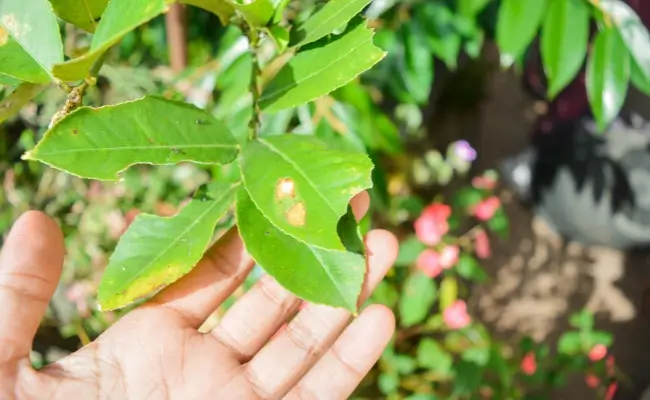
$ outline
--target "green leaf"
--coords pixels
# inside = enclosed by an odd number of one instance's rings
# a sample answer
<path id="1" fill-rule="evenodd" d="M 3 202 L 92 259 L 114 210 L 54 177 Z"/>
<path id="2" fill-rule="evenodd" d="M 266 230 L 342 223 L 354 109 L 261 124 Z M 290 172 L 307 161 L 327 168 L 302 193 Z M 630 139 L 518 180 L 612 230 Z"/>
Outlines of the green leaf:
<path id="1" fill-rule="evenodd" d="M 298 240 L 282 232 L 257 208 L 246 189 L 242 187 L 239 191 L 236 210 L 239 232 L 248 252 L 262 268 L 285 288 L 304 300 L 314 303 L 346 308 L 354 312 L 357 308 L 357 301 L 365 275 L 366 265 L 364 256 L 358 252 L 327 249 Z M 260 164 L 272 165 L 260 160 Z"/>
<path id="2" fill-rule="evenodd" d="M 538 30 L 548 6 L 548 0 L 504 0 L 499 8 L 496 38 L 501 54 L 501 65 L 509 67 L 526 49 L 535 36 Z M 564 1 L 573 1 L 571 0 L 561 0 Z"/>
<path id="3" fill-rule="evenodd" d="M 430 370 L 444 376 L 448 376 L 452 370 L 453 360 L 451 355 L 440 346 L 437 342 L 432 339 L 422 339 L 418 346 L 416 355 L 419 366 Z"/>
<path id="4" fill-rule="evenodd" d="M 482 345 L 484 346 L 479 346 L 471 347 L 467 349 L 461 354 L 461 358 L 466 361 L 471 362 L 480 366 L 486 366 L 490 359 L 490 354 L 491 348 L 488 346 Z"/>
<path id="5" fill-rule="evenodd" d="M 558 342 L 558 350 L 559 354 L 574 355 L 581 351 L 581 337 L 579 332 L 565 332 L 560 338 Z"/>
<path id="6" fill-rule="evenodd" d="M 473 17 L 485 8 L 485 6 L 492 0 L 458 0 L 458 10 L 461 14 L 469 17 Z"/>
<path id="7" fill-rule="evenodd" d="M 395 392 L 398 390 L 400 381 L 399 376 L 395 373 L 387 373 L 385 372 L 380 374 L 378 378 L 377 383 L 379 389 L 382 393 L 387 395 Z"/>
<path id="8" fill-rule="evenodd" d="M 275 25 L 279 24 L 282 21 L 283 17 L 283 13 L 285 9 L 291 1 L 292 0 L 272 0 L 274 8 L 274 14 L 272 22 Z"/>
<path id="9" fill-rule="evenodd" d="M 238 185 L 226 184 L 215 182 L 201 187 L 190 202 L 176 215 L 168 218 L 145 214 L 139 214 L 121 238 L 114 252 L 111 256 L 98 290 L 98 302 L 103 310 L 120 308 L 159 289 L 172 283 L 191 271 L 204 254 L 213 236 L 215 226 L 233 203 Z"/>
<path id="10" fill-rule="evenodd" d="M 551 4 L 546 15 L 542 29 L 542 33 L 540 41 L 541 47 L 541 54 L 545 73 L 549 81 L 548 90 L 548 95 L 552 98 L 565 88 L 581 68 L 586 54 L 589 35 L 589 10 L 584 1 L 551 0 Z"/>
<path id="11" fill-rule="evenodd" d="M 586 78 L 587 95 L 596 119 L 597 125 L 601 131 L 617 116 L 624 102 L 628 89 L 630 74 L 630 56 L 617 30 L 613 28 L 606 28 L 598 33 L 595 39 L 591 53 L 587 63 Z"/>
<path id="12" fill-rule="evenodd" d="M 88 52 L 82 56 L 59 64 L 54 65 L 53 72 L 56 77 L 64 81 L 77 81 L 85 78 L 97 60 L 112 46 L 119 42 L 121 38 L 138 27 L 168 10 L 168 0 L 111 0 L 105 10 L 93 36 Z"/>
<path id="13" fill-rule="evenodd" d="M 451 305 L 457 300 L 458 296 L 458 285 L 456 279 L 452 276 L 445 276 L 441 283 L 440 288 L 440 310 L 444 310 Z"/>
<path id="14" fill-rule="evenodd" d="M 219 17 L 220 21 L 224 26 L 227 25 L 230 19 L 235 11 L 233 6 L 228 1 L 224 0 L 180 0 L 180 2 L 191 5 L 196 7 L 201 8 L 214 14 Z"/>
<path id="15" fill-rule="evenodd" d="M 476 392 L 479 386 L 480 386 L 483 369 L 478 365 L 474 363 L 465 361 L 460 361 L 455 368 L 456 376 L 453 393 L 455 395 L 468 395 Z"/>
<path id="16" fill-rule="evenodd" d="M 368 5 L 371 0 L 329 0 L 321 9 L 311 16 L 304 22 L 296 27 L 291 36 L 290 47 L 302 46 L 316 41 L 328 35 L 348 22 L 362 11 L 364 7 Z"/>
<path id="17" fill-rule="evenodd" d="M 267 29 L 270 35 L 274 41 L 277 47 L 279 52 L 284 52 L 287 48 L 289 40 L 289 31 L 285 28 L 281 26 L 275 25 Z"/>
<path id="18" fill-rule="evenodd" d="M 246 147 L 239 159 L 243 182 L 252 200 L 266 218 L 281 231 L 297 239 L 326 249 L 344 251 L 345 249 L 337 232 L 337 223 L 346 212 L 349 202 L 355 195 L 372 186 L 371 173 L 374 166 L 366 154 L 330 150 L 319 140 L 311 136 L 301 135 L 279 135 L 256 140 Z"/>
<path id="19" fill-rule="evenodd" d="M 399 298 L 399 295 L 395 287 L 386 281 L 381 281 L 373 292 L 371 298 L 374 304 L 382 304 L 392 309 L 396 304 Z"/>
<path id="20" fill-rule="evenodd" d="M 584 331 L 592 331 L 594 324 L 594 318 L 593 314 L 588 311 L 585 310 L 575 313 L 570 316 L 569 322 L 572 327 L 577 328 Z"/>
<path id="21" fill-rule="evenodd" d="M 62 19 L 72 24 L 89 32 L 94 32 L 102 14 L 108 4 L 108 0 L 49 0 L 55 13 Z"/>
<path id="22" fill-rule="evenodd" d="M 482 269 L 477 259 L 470 255 L 463 252 L 460 256 L 457 264 L 455 268 L 459 275 L 467 279 L 480 282 L 485 282 L 488 277 L 487 273 Z"/>
<path id="23" fill-rule="evenodd" d="M 42 85 L 29 83 L 23 83 L 16 88 L 11 94 L 0 102 L 0 123 L 1 123 L 17 114 L 20 110 L 23 107 L 44 90 L 46 86 Z"/>
<path id="24" fill-rule="evenodd" d="M 399 248 L 398 256 L 395 263 L 396 266 L 406 267 L 407 266 L 413 265 L 422 251 L 426 249 L 427 247 L 414 236 L 411 236 L 401 242 Z"/>
<path id="25" fill-rule="evenodd" d="M 491 230 L 499 235 L 503 239 L 507 239 L 509 232 L 509 221 L 507 216 L 503 207 L 499 207 L 496 211 L 492 218 L 487 222 L 487 227 Z"/>
<path id="26" fill-rule="evenodd" d="M 644 73 L 641 69 L 636 62 L 631 62 L 630 69 L 631 67 L 631 81 L 635 87 L 645 94 L 650 96 L 650 79 L 646 78 Z"/>
<path id="27" fill-rule="evenodd" d="M 393 362 L 396 370 L 399 374 L 404 375 L 408 375 L 412 373 L 416 369 L 417 365 L 416 360 L 410 356 L 398 354 L 395 357 Z"/>
<path id="28" fill-rule="evenodd" d="M 1 0 L 0 5 L 0 72 L 17 78 L 26 80 L 36 83 L 47 83 L 51 78 L 51 71 L 53 64 L 63 61 L 63 48 L 58 23 L 50 4 L 47 0 L 33 0 L 29 2 L 29 8 L 22 0 Z M 28 71 L 20 71 L 20 67 L 27 67 Z M 42 71 L 37 70 L 34 62 Z M 31 57 L 32 62 L 25 56 Z M 14 40 L 9 40 L 9 36 Z M 44 79 L 47 74 L 48 79 Z"/>
<path id="29" fill-rule="evenodd" d="M 267 25 L 273 16 L 275 11 L 273 4 L 268 0 L 255 0 L 251 1 L 246 4 L 241 1 L 243 0 L 229 0 L 230 4 L 239 12 L 250 25 L 257 27 L 263 27 Z"/>
<path id="30" fill-rule="evenodd" d="M 50 82 L 51 78 L 47 71 L 42 68 L 9 34 L 0 26 L 0 73 L 17 79 L 35 83 L 46 83 Z"/>
<path id="31" fill-rule="evenodd" d="M 385 56 L 384 52 L 374 45 L 372 39 L 374 33 L 363 24 L 359 24 L 348 32 L 327 41 L 321 46 L 305 49 L 299 52 L 281 69 L 264 90 L 260 99 L 260 105 L 264 111 L 271 112 L 293 107 L 313 100 L 327 94 L 351 81 L 357 76 L 377 63 Z"/>
<path id="32" fill-rule="evenodd" d="M 629 50 L 633 60 L 633 71 L 636 69 L 646 82 L 650 82 L 650 35 L 643 22 L 632 8 L 628 5 L 621 1 L 616 0 L 602 0 L 599 4 L 599 8 L 609 15 L 617 28 L 623 41 Z"/>
<path id="33" fill-rule="evenodd" d="M 433 280 L 427 276 L 419 272 L 415 272 L 408 277 L 405 282 L 399 304 L 399 309 L 401 320 L 401 326 L 408 327 L 420 323 L 427 317 L 432 306 L 437 297 L 437 289 Z"/>
<path id="34" fill-rule="evenodd" d="M 234 160 L 238 152 L 238 144 L 222 123 L 207 112 L 192 105 L 155 96 L 147 96 L 141 99 L 116 105 L 96 108 L 82 107 L 72 112 L 53 126 L 35 148 L 24 155 L 23 159 L 40 161 L 53 167 L 81 177 L 113 181 L 119 179 L 118 174 L 134 164 L 143 163 L 161 165 L 168 165 L 188 161 L 207 164 L 226 164 Z"/>
<path id="35" fill-rule="evenodd" d="M 430 46 L 426 43 L 423 30 L 416 23 L 411 24 L 403 24 L 397 32 L 398 41 L 396 58 L 394 58 L 396 70 L 395 76 L 388 82 L 394 89 L 401 100 L 406 103 L 415 102 L 422 105 L 428 101 L 434 76 L 433 57 Z"/>

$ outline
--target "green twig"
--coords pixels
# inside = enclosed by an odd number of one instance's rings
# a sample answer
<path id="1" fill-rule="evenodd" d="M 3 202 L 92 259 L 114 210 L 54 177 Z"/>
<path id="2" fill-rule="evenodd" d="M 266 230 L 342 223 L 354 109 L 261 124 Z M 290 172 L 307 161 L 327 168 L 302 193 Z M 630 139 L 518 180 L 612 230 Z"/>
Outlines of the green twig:
<path id="1" fill-rule="evenodd" d="M 259 105 L 260 91 L 260 77 L 262 73 L 259 61 L 259 55 L 260 35 L 258 30 L 242 21 L 240 25 L 243 31 L 248 37 L 252 60 L 252 70 L 250 84 L 249 88 L 252 95 L 252 116 L 249 123 L 250 133 L 249 138 L 251 141 L 257 138 L 258 131 L 261 121 L 261 113 Z"/>

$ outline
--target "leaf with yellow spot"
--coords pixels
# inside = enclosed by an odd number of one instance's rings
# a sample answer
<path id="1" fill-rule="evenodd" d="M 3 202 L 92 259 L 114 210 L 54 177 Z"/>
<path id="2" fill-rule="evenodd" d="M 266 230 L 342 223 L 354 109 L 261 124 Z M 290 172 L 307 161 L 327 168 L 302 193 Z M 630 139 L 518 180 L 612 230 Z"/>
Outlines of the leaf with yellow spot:
<path id="1" fill-rule="evenodd" d="M 310 302 L 345 308 L 353 312 L 357 310 L 359 294 L 361 290 L 366 270 L 366 264 L 363 252 L 363 245 L 352 214 L 348 212 L 338 225 L 347 248 L 343 250 L 327 249 L 300 241 L 284 233 L 270 222 L 254 204 L 245 188 L 241 187 L 238 194 L 236 209 L 239 232 L 248 252 L 267 273 L 272 276 L 285 288 L 301 298 Z"/>
<path id="2" fill-rule="evenodd" d="M 98 294 L 99 305 L 104 310 L 120 308 L 151 294 L 171 284 L 190 272 L 202 257 L 212 239 L 215 227 L 234 202 L 239 184 L 213 182 L 200 188 L 189 203 L 177 214 L 169 218 L 146 214 L 139 214 L 120 240 L 103 275 Z"/>
<path id="3" fill-rule="evenodd" d="M 324 143 L 312 136 L 302 135 L 278 135 L 256 140 L 248 145 L 243 151 L 239 160 L 243 181 L 253 201 L 267 219 L 285 233 L 299 240 L 328 249 L 346 250 L 337 233 L 337 223 L 346 212 L 350 200 L 358 193 L 372 186 L 371 174 L 373 167 L 372 161 L 365 154 L 333 150 L 329 149 Z M 278 196 L 278 192 L 287 188 L 290 181 L 290 195 Z"/>
<path id="4" fill-rule="evenodd" d="M 240 155 L 239 162 L 244 188 L 238 196 L 237 214 L 240 233 L 248 251 L 259 265 L 289 290 L 308 301 L 356 310 L 356 304 L 365 272 L 365 261 L 362 241 L 357 224 L 349 206 L 350 201 L 355 195 L 372 186 L 371 173 L 374 166 L 366 154 L 331 150 L 313 136 L 301 135 L 278 135 L 256 140 L 248 145 Z"/>

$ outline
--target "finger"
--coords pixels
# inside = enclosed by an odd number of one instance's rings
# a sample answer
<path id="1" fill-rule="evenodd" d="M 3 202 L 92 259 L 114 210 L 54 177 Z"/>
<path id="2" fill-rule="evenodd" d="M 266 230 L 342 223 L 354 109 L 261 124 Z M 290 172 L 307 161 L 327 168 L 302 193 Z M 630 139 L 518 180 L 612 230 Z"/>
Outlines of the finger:
<path id="1" fill-rule="evenodd" d="M 349 322 L 351 314 L 344 309 L 308 304 L 275 339 L 268 343 L 246 366 L 246 372 L 250 381 L 262 398 L 278 398 L 288 392 L 327 349 Z M 383 278 L 396 259 L 398 243 L 395 237 L 387 231 L 377 230 L 369 233 L 366 239 L 369 257 L 369 266 L 368 277 L 361 295 L 361 301 L 365 300 Z"/>
<path id="2" fill-rule="evenodd" d="M 36 211 L 28 211 L 17 220 L 8 236 L 0 255 L 0 344 L 0 364 L 8 363 L 29 357 L 33 339 L 50 300 L 56 288 L 61 275 L 65 251 L 63 236 L 56 222 L 43 213 Z"/>
<path id="3" fill-rule="evenodd" d="M 164 289 L 150 300 L 148 306 L 169 308 L 181 316 L 189 326 L 198 329 L 205 320 L 239 287 L 251 270 L 254 264 L 252 259 L 246 251 L 235 227 L 226 233 L 210 248 L 192 271 L 173 284 Z"/>
<path id="4" fill-rule="evenodd" d="M 373 305 L 364 310 L 361 315 L 350 324 L 332 346 L 315 365 L 288 394 L 285 400 L 315 399 L 348 399 L 353 392 L 380 357 L 393 335 L 395 328 L 395 317 L 390 309 L 381 305 Z"/>
<path id="5" fill-rule="evenodd" d="M 249 291 L 231 307 L 211 333 L 215 337 L 233 352 L 235 357 L 242 363 L 247 361 L 262 348 L 265 343 L 270 339 L 287 320 L 295 314 L 302 301 L 285 289 L 270 276 L 265 276 Z M 362 219 L 369 207 L 369 196 L 365 191 L 351 199 L 351 206 L 357 220 Z"/>

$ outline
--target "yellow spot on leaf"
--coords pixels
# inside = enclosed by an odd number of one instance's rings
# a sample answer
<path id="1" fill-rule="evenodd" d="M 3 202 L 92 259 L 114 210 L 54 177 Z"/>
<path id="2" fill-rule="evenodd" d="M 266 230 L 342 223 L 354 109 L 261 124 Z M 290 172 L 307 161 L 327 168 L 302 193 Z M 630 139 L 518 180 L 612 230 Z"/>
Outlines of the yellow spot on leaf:
<path id="1" fill-rule="evenodd" d="M 295 184 L 292 178 L 284 178 L 280 179 L 276 185 L 276 200 L 280 200 L 286 198 L 295 198 Z"/>
<path id="2" fill-rule="evenodd" d="M 299 227 L 305 224 L 306 211 L 304 203 L 302 201 L 293 205 L 285 214 L 286 217 L 289 224 Z"/>
<path id="3" fill-rule="evenodd" d="M 6 30 L 4 30 L 1 26 L 0 29 L 0 46 L 1 46 L 5 45 L 8 41 L 9 36 Z"/>

